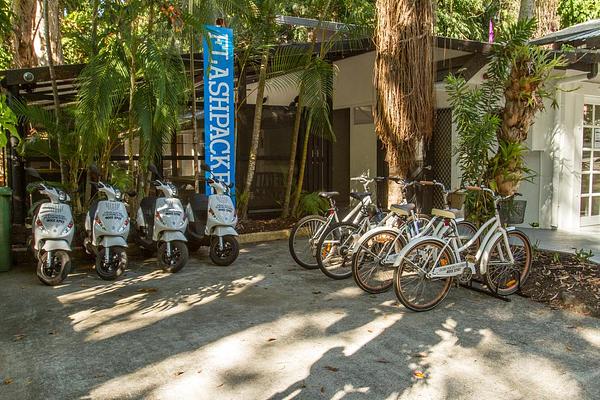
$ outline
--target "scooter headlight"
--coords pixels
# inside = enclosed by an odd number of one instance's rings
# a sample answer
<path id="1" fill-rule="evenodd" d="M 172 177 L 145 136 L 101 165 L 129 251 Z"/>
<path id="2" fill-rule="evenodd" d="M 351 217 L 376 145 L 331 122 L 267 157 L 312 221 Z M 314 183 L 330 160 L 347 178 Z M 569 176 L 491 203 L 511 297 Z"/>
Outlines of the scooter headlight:
<path id="1" fill-rule="evenodd" d="M 118 189 L 116 189 L 115 192 L 115 199 L 118 201 L 122 201 L 123 197 L 123 196 L 122 192 Z"/>
<path id="2" fill-rule="evenodd" d="M 58 197 L 59 201 L 63 202 L 67 201 L 67 194 L 65 192 L 61 191 L 60 190 Z"/>
<path id="3" fill-rule="evenodd" d="M 176 186 L 172 184 L 170 184 L 170 188 L 174 197 L 178 196 L 178 190 Z"/>

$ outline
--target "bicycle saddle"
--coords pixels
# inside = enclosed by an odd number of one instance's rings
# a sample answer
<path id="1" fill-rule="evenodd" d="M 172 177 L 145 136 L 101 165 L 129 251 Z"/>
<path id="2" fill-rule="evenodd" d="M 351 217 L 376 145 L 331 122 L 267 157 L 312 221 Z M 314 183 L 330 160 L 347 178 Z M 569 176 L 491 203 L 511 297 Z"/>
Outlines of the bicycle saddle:
<path id="1" fill-rule="evenodd" d="M 451 219 L 462 218 L 463 214 L 462 210 L 454 209 L 449 209 L 445 210 L 433 208 L 431 211 L 431 215 L 434 216 Z"/>
<path id="2" fill-rule="evenodd" d="M 399 215 L 406 216 L 410 215 L 410 211 L 414 210 L 416 204 L 412 203 L 408 203 L 406 204 L 395 204 L 391 205 L 390 210 L 396 214 Z"/>
<path id="3" fill-rule="evenodd" d="M 339 195 L 339 192 L 335 191 L 331 191 L 333 192 L 320 192 L 318 195 L 323 198 L 327 198 L 328 199 Z"/>
<path id="4" fill-rule="evenodd" d="M 371 195 L 371 193 L 367 192 L 351 192 L 350 195 L 351 197 L 360 201 L 361 201 L 365 198 Z"/>

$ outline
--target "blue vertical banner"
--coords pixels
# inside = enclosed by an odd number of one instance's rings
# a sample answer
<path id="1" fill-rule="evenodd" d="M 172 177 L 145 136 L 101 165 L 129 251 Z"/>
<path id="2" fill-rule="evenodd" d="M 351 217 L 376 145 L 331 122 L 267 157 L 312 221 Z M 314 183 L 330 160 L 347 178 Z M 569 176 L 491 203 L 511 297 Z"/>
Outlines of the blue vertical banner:
<path id="1" fill-rule="evenodd" d="M 206 26 L 208 33 L 209 44 L 207 37 L 203 37 L 204 89 L 204 125 L 205 161 L 210 167 L 215 177 L 233 186 L 231 191 L 233 200 L 235 205 L 235 145 L 234 134 L 235 112 L 234 98 L 235 93 L 234 80 L 234 52 L 233 29 L 217 26 Z M 210 186 L 206 183 L 206 194 L 212 194 Z"/>

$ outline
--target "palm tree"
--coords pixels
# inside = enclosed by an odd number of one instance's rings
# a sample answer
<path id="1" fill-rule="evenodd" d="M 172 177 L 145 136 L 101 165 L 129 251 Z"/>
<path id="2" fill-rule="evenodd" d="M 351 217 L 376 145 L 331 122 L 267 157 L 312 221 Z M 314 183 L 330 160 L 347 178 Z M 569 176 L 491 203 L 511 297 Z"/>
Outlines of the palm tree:
<path id="1" fill-rule="evenodd" d="M 376 95 L 376 104 L 374 116 L 376 133 L 386 148 L 390 175 L 406 176 L 415 159 L 418 142 L 429 140 L 433 127 L 433 110 L 434 106 L 433 89 L 434 82 L 432 37 L 434 17 L 431 0 L 376 0 L 377 15 L 375 39 L 377 49 L 374 76 Z M 388 202 L 397 202 L 403 197 L 398 185 L 388 185 Z"/>
<path id="2" fill-rule="evenodd" d="M 127 110 L 126 138 L 128 142 L 128 149 L 130 175 L 138 177 L 138 190 L 146 191 L 144 175 L 147 166 L 161 153 L 163 141 L 178 129 L 178 118 L 187 100 L 187 85 L 183 63 L 178 49 L 174 45 L 174 40 L 167 40 L 176 34 L 175 30 L 169 28 L 163 20 L 160 26 L 153 20 L 153 26 L 145 26 L 148 7 L 154 4 L 134 0 L 123 6 L 111 15 L 102 14 L 106 18 L 114 18 L 117 25 L 123 28 L 104 39 L 101 51 L 91 59 L 81 75 L 78 106 L 80 132 L 85 135 L 87 145 L 100 149 L 104 148 L 111 131 L 111 121 Z M 135 139 L 139 139 L 139 149 L 140 159 L 136 169 L 135 165 L 133 145 Z"/>
<path id="3" fill-rule="evenodd" d="M 276 15 L 282 4 L 279 0 L 249 0 L 250 6 L 247 12 L 240 15 L 240 20 L 245 26 L 244 30 L 249 36 L 248 44 L 257 55 L 259 60 L 255 110 L 246 178 L 242 193 L 239 197 L 238 210 L 241 219 L 246 219 L 256 167 L 256 163 L 261 133 L 263 101 L 268 71 L 270 54 L 277 41 L 277 27 L 275 21 Z"/>
<path id="4" fill-rule="evenodd" d="M 60 103 L 59 99 L 58 88 L 54 66 L 54 61 L 52 45 L 52 41 L 50 35 L 50 30 L 51 22 L 49 18 L 49 9 L 48 0 L 44 0 L 43 3 L 44 27 L 45 31 L 45 38 L 46 54 L 48 62 L 49 73 L 52 87 L 55 121 L 56 125 L 60 125 Z M 59 162 L 61 178 L 61 182 L 64 184 L 67 182 L 66 169 L 61 149 L 62 149 L 61 143 L 62 139 L 61 134 L 57 137 L 59 153 Z M 57 18 L 57 25 L 59 20 Z"/>
<path id="5" fill-rule="evenodd" d="M 304 181 L 305 170 L 308 151 L 308 145 L 311 134 L 322 137 L 334 141 L 335 137 L 331 121 L 331 111 L 330 102 L 333 95 L 333 84 L 336 68 L 332 63 L 325 59 L 326 55 L 334 42 L 330 41 L 321 44 L 321 49 L 318 56 L 312 58 L 310 62 L 300 76 L 300 91 L 303 95 L 303 104 L 306 108 L 306 125 L 304 133 L 303 143 L 297 182 L 291 209 L 294 216 L 297 212 Z"/>

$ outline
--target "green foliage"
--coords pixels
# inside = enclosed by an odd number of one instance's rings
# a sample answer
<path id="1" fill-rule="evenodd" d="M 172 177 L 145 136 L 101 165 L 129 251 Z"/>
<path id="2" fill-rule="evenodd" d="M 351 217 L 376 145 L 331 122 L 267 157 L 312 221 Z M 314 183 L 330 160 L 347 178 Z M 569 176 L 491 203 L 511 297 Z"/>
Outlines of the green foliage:
<path id="1" fill-rule="evenodd" d="M 488 184 L 491 189 L 497 192 L 502 192 L 502 185 L 506 182 L 513 182 L 532 181 L 535 173 L 525 165 L 524 158 L 529 149 L 522 143 L 507 142 L 500 139 L 496 154 L 493 158 L 489 160 L 488 165 L 487 172 L 489 176 L 495 178 L 489 180 Z"/>
<path id="2" fill-rule="evenodd" d="M 327 200 L 319 196 L 318 192 L 306 193 L 308 192 L 303 192 L 300 197 L 299 205 L 296 210 L 295 217 L 299 218 L 308 215 L 322 215 L 325 211 L 329 209 L 329 204 Z"/>
<path id="3" fill-rule="evenodd" d="M 134 181 L 127 168 L 123 168 L 122 166 L 117 163 L 109 163 L 108 174 L 110 177 L 110 184 L 122 191 L 126 191 L 134 189 Z"/>
<path id="4" fill-rule="evenodd" d="M 462 173 L 462 185 L 485 185 L 502 194 L 512 193 L 521 181 L 533 178 L 532 171 L 526 166 L 524 159 L 527 149 L 523 143 L 536 112 L 543 108 L 543 99 L 554 99 L 554 92 L 551 88 L 551 73 L 555 68 L 564 64 L 563 58 L 551 56 L 548 50 L 527 44 L 536 27 L 535 20 L 524 20 L 504 27 L 492 52 L 484 82 L 478 86 L 471 86 L 460 76 L 449 75 L 446 79 L 446 87 L 453 110 L 453 119 L 457 127 L 458 141 L 456 152 Z M 465 203 L 471 219 L 481 222 L 494 212 L 491 199 L 479 192 L 467 194 Z M 525 137 L 510 136 L 525 131 Z M 515 109 L 520 109 L 521 114 L 515 116 Z"/>
<path id="5" fill-rule="evenodd" d="M 597 19 L 600 18 L 600 1 L 596 0 L 560 0 L 558 8 L 558 13 L 560 16 L 561 29 L 564 28 L 593 19 Z"/>
<path id="6" fill-rule="evenodd" d="M 591 250 L 586 250 L 582 248 L 580 249 L 574 248 L 575 252 L 575 257 L 578 262 L 582 263 L 586 263 L 590 262 L 590 260 L 594 255 L 593 251 L 590 249 Z"/>
<path id="7" fill-rule="evenodd" d="M 6 146 L 8 141 L 8 137 L 12 136 L 20 139 L 17 130 L 17 118 L 13 111 L 9 108 L 6 101 L 7 99 L 4 94 L 0 93 L 0 149 Z"/>
<path id="8" fill-rule="evenodd" d="M 61 41 L 63 54 L 65 63 L 84 63 L 88 61 L 89 56 L 92 52 L 92 40 L 91 36 L 92 28 L 92 9 L 91 2 L 81 2 L 78 8 L 70 11 L 64 17 L 61 22 Z"/>
<path id="9" fill-rule="evenodd" d="M 453 110 L 453 119 L 457 127 L 458 135 L 458 143 L 455 151 L 458 157 L 458 164 L 462 172 L 462 185 L 480 185 L 485 182 L 487 167 L 491 156 L 496 146 L 496 133 L 499 128 L 500 120 L 494 111 L 493 104 L 485 94 L 489 86 L 487 80 L 481 87 L 470 87 L 464 79 L 450 74 L 446 79 L 446 89 L 449 95 L 449 102 Z"/>
<path id="10" fill-rule="evenodd" d="M 551 262 L 554 264 L 560 264 L 561 262 L 560 253 L 556 252 L 555 251 L 552 255 Z"/>
<path id="11" fill-rule="evenodd" d="M 518 11 L 519 0 L 436 0 L 436 23 L 434 28 L 437 35 L 461 39 L 465 39 L 487 41 L 489 32 L 489 20 L 493 19 L 496 26 L 496 32 L 499 29 L 498 20 L 505 24 L 515 22 Z"/>
<path id="12" fill-rule="evenodd" d="M 0 70 L 8 69 L 12 61 L 12 56 L 8 38 L 9 39 L 11 32 L 13 14 L 11 8 L 11 1 L 7 0 L 0 0 Z"/>

